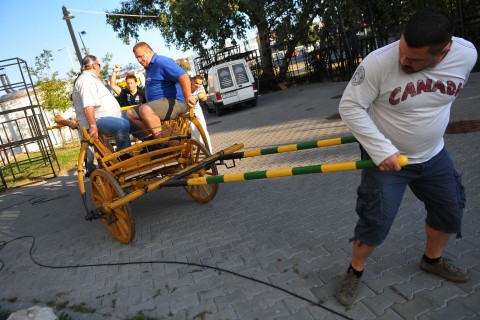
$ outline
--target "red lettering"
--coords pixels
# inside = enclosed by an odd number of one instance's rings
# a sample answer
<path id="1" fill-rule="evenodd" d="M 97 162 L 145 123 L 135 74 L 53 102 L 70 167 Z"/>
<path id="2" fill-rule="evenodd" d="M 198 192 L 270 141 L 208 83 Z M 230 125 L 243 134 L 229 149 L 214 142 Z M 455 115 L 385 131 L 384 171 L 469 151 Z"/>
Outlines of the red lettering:
<path id="1" fill-rule="evenodd" d="M 417 83 L 417 94 L 419 94 L 423 92 L 431 92 L 432 88 L 432 80 L 427 78 L 426 85 L 423 80 L 418 80 Z"/>
<path id="2" fill-rule="evenodd" d="M 404 101 L 410 96 L 412 97 L 416 96 L 416 90 L 415 85 L 411 82 L 407 84 L 403 93 L 402 98 L 401 100 Z"/>
<path id="3" fill-rule="evenodd" d="M 432 86 L 433 80 L 431 79 L 426 79 L 426 81 L 420 80 L 417 81 L 416 85 L 412 82 L 407 83 L 404 90 L 402 95 L 402 88 L 400 87 L 395 88 L 391 93 L 389 97 L 389 103 L 392 105 L 396 105 L 403 101 L 407 100 L 409 97 L 413 97 L 422 93 L 426 92 L 426 93 L 430 92 L 434 93 L 438 91 L 443 94 L 453 95 L 457 96 L 461 92 L 463 88 L 463 83 L 459 81 L 458 85 L 453 81 L 447 79 L 446 84 L 441 80 L 437 80 Z M 401 99 L 399 96 L 401 93 Z"/>
<path id="4" fill-rule="evenodd" d="M 434 85 L 432 88 L 432 92 L 436 92 L 438 90 L 443 94 L 445 94 L 445 90 L 446 91 L 444 83 L 440 80 L 438 80 Z"/>
<path id="5" fill-rule="evenodd" d="M 401 92 L 401 87 L 396 87 L 391 93 L 389 99 L 389 103 L 392 105 L 397 105 L 400 101 L 400 99 L 399 98 L 395 98 L 395 96 Z"/>
<path id="6" fill-rule="evenodd" d="M 449 80 L 447 82 L 447 94 L 450 95 L 450 96 L 455 94 L 456 90 L 456 86 L 454 82 Z"/>

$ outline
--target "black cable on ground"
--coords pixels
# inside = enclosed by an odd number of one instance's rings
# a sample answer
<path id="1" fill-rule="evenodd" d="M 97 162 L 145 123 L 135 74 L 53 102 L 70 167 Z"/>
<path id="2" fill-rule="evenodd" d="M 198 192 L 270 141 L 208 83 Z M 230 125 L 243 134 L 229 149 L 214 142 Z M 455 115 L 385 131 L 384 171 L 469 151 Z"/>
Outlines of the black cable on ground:
<path id="1" fill-rule="evenodd" d="M 33 240 L 29 252 L 30 258 L 35 265 L 46 268 L 53 269 L 85 268 L 93 267 L 108 266 L 136 265 L 145 264 L 173 264 L 198 267 L 227 273 L 236 276 L 268 286 L 304 301 L 321 308 L 345 319 L 352 320 L 353 319 L 330 308 L 324 306 L 317 302 L 285 289 L 279 286 L 232 271 L 225 269 L 213 266 L 196 263 L 165 260 L 158 260 L 134 262 L 104 263 L 79 265 L 55 266 L 44 264 L 36 261 L 33 255 L 33 250 L 35 243 L 35 237 L 30 235 L 26 236 L 21 236 L 8 241 L 0 241 L 0 251 L 10 243 L 18 240 L 30 238 Z M 8 207 L 0 209 L 0 213 L 4 210 L 15 206 L 22 203 L 29 202 L 33 205 L 35 205 L 68 196 L 68 193 L 54 198 L 46 199 L 46 196 L 32 196 L 32 198 Z M 5 265 L 1 259 L 0 262 L 0 273 Z"/>
<path id="2" fill-rule="evenodd" d="M 32 244 L 29 251 L 29 255 L 32 262 L 38 266 L 46 268 L 55 269 L 84 268 L 92 267 L 109 266 L 137 265 L 142 264 L 173 264 L 191 266 L 214 270 L 227 273 L 236 276 L 268 286 L 316 306 L 321 308 L 345 319 L 353 320 L 353 319 L 343 314 L 324 306 L 317 302 L 302 296 L 278 286 L 252 277 L 246 276 L 236 272 L 213 266 L 195 263 L 164 260 L 158 260 L 134 262 L 104 263 L 66 266 L 54 266 L 41 263 L 35 260 L 32 253 L 35 242 L 35 236 L 22 236 L 8 241 L 0 241 L 0 251 L 9 243 L 22 239 L 31 238 L 32 240 Z M 3 268 L 4 264 L 2 260 L 0 260 L 0 272 Z"/>

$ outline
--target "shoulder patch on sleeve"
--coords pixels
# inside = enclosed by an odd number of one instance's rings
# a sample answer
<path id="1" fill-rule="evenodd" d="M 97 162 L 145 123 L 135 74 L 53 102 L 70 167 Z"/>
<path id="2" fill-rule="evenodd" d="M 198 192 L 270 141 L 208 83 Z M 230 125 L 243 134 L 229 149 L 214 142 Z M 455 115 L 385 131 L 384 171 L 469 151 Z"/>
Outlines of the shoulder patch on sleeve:
<path id="1" fill-rule="evenodd" d="M 351 80 L 353 86 L 355 86 L 359 85 L 364 81 L 365 77 L 365 70 L 363 66 L 359 66 L 356 70 Z"/>

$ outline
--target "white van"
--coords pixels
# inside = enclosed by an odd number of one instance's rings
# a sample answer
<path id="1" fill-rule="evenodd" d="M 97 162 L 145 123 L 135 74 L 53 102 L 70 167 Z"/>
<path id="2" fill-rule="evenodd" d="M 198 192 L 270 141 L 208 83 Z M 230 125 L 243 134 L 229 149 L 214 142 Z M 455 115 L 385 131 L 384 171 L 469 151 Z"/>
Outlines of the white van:
<path id="1" fill-rule="evenodd" d="M 256 106 L 258 94 L 257 86 L 250 69 L 244 59 L 240 59 L 227 62 L 217 65 L 211 67 L 208 72 L 208 90 L 207 88 L 208 97 L 206 103 L 207 110 L 210 114 L 214 110 L 219 117 L 223 113 L 223 109 L 246 103 L 252 106 Z"/>

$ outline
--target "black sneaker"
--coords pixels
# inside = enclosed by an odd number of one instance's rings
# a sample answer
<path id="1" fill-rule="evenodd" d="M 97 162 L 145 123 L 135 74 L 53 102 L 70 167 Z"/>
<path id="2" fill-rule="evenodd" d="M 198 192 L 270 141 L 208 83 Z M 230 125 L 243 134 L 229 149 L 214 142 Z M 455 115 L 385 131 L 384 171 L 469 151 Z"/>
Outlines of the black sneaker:
<path id="1" fill-rule="evenodd" d="M 343 279 L 337 288 L 336 293 L 335 291 L 335 296 L 340 303 L 347 306 L 352 304 L 356 297 L 357 293 L 358 286 L 361 278 L 355 275 L 351 269 L 349 268 Z"/>
<path id="2" fill-rule="evenodd" d="M 451 260 L 446 258 L 441 257 L 439 261 L 435 263 L 431 264 L 428 263 L 422 258 L 420 266 L 422 270 L 430 273 L 435 274 L 441 277 L 454 282 L 466 282 L 469 278 L 467 273 L 463 270 L 455 266 Z"/>

